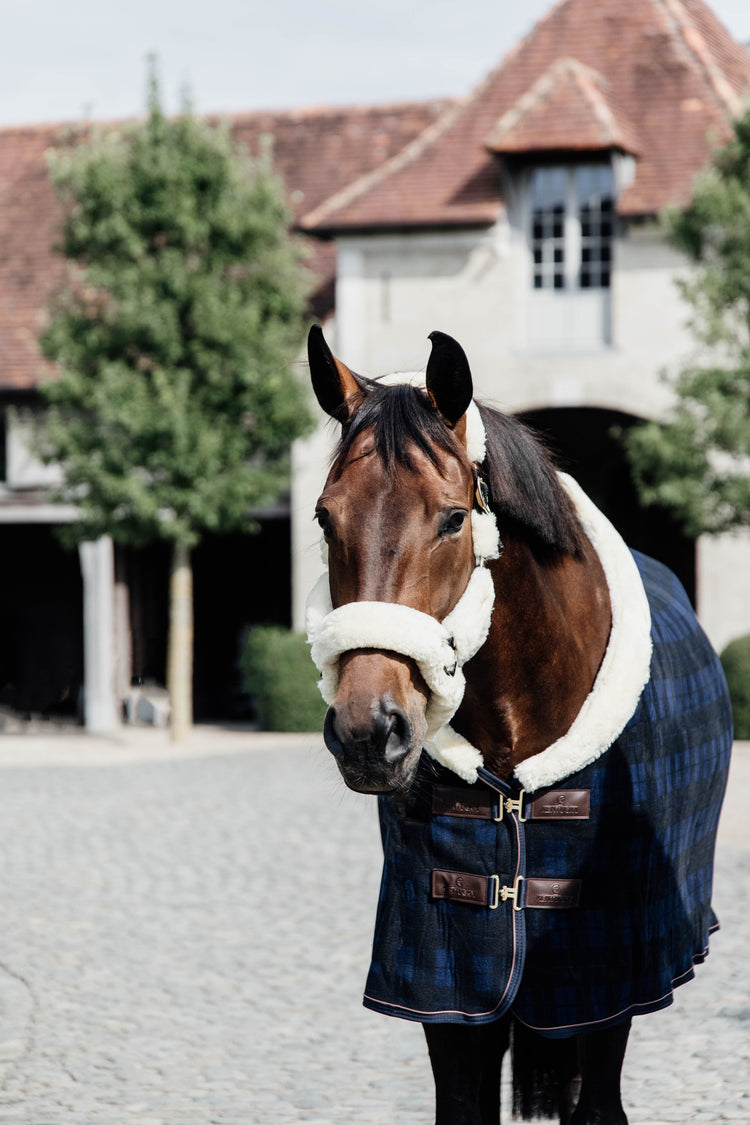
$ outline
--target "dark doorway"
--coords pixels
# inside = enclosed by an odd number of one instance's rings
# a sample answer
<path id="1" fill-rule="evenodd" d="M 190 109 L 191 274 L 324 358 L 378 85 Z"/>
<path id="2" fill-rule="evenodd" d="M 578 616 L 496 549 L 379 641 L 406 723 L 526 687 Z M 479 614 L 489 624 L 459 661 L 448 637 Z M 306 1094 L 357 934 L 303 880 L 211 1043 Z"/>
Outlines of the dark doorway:
<path id="1" fill-rule="evenodd" d="M 64 550 L 57 539 L 52 526 L 44 524 L 19 525 L 0 525 L 0 703 L 22 715 L 79 717 L 83 671 L 82 584 L 78 553 L 74 550 Z"/>
<path id="2" fill-rule="evenodd" d="M 240 650 L 249 625 L 269 624 L 291 627 L 291 534 L 289 517 L 260 519 L 260 531 L 255 535 L 238 534 L 208 536 L 194 552 L 194 610 L 195 616 L 194 711 L 196 719 L 246 719 L 252 716 L 249 698 L 244 690 L 239 665 Z"/>
<path id="3" fill-rule="evenodd" d="M 196 720 L 244 720 L 252 717 L 251 702 L 243 687 L 239 658 L 244 635 L 250 625 L 273 624 L 289 627 L 291 623 L 291 537 L 289 516 L 259 518 L 260 530 L 255 534 L 208 535 L 193 552 L 194 618 L 194 716 Z M 130 609 L 134 679 L 166 684 L 170 545 L 158 542 L 146 548 L 126 552 L 124 571 L 130 591 Z"/>
<path id="4" fill-rule="evenodd" d="M 630 546 L 663 562 L 678 576 L 695 605 L 695 542 L 685 535 L 669 511 L 664 508 L 641 508 L 620 441 L 612 431 L 618 429 L 626 431 L 639 420 L 622 412 L 590 408 L 559 408 L 524 412 L 517 416 L 543 435 L 558 460 L 559 467 L 574 476 L 595 503 L 607 516 Z"/>

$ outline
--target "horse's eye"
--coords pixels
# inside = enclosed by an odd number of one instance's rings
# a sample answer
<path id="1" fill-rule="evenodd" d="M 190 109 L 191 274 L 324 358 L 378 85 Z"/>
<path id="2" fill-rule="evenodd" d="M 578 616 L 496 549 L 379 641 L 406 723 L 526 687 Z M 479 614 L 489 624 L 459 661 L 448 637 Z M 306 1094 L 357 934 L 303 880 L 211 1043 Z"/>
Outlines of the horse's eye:
<path id="1" fill-rule="evenodd" d="M 325 537 L 329 538 L 332 533 L 332 521 L 329 513 L 326 509 L 322 508 L 315 511 L 315 518 L 318 523 Z"/>
<path id="2" fill-rule="evenodd" d="M 463 510 L 454 510 L 446 515 L 442 520 L 439 532 L 440 537 L 447 536 L 456 534 L 461 530 L 467 517 L 467 512 Z"/>

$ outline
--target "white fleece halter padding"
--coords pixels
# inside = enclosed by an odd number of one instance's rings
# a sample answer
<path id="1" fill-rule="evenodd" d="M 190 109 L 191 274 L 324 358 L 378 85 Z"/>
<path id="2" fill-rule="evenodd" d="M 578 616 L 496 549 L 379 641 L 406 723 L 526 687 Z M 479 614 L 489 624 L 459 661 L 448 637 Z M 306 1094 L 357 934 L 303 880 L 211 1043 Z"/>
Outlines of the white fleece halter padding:
<path id="1" fill-rule="evenodd" d="M 442 623 L 435 618 L 410 607 L 394 603 L 358 601 L 331 610 L 327 573 L 321 576 L 308 601 L 306 622 L 313 660 L 321 672 L 320 691 L 327 703 L 331 703 L 337 690 L 339 657 L 342 653 L 359 648 L 376 648 L 399 653 L 415 660 L 431 692 L 426 709 L 427 738 L 431 739 L 452 718 L 463 697 L 466 682 L 461 668 L 480 648 L 487 636 L 494 599 L 494 591 L 491 575 L 484 567 L 476 567 L 459 602 Z"/>

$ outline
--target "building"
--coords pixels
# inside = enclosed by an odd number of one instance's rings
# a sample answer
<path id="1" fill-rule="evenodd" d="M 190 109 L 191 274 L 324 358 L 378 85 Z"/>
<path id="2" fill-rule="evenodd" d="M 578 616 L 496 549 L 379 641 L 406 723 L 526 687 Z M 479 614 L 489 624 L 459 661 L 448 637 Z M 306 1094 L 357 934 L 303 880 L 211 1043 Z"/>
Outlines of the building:
<path id="1" fill-rule="evenodd" d="M 345 363 L 366 375 L 424 367 L 428 352 L 427 334 L 435 328 L 457 337 L 470 358 L 478 396 L 522 416 L 546 433 L 573 472 L 632 545 L 663 559 L 680 574 L 717 649 L 750 628 L 750 545 L 744 538 L 686 540 L 667 513 L 640 509 L 614 430 L 664 413 L 671 399 L 660 373 L 676 369 L 694 347 L 675 282 L 686 262 L 664 244 L 656 219 L 662 207 L 687 203 L 695 175 L 708 163 L 713 148 L 727 141 L 750 87 L 750 59 L 700 0 L 561 0 L 463 102 L 455 104 L 397 155 L 302 217 L 302 229 L 337 246 L 335 329 L 330 340 Z M 307 518 L 321 477 L 320 438 L 298 448 L 294 518 L 296 554 L 295 620 L 300 622 L 303 597 L 315 570 Z"/>
<path id="2" fill-rule="evenodd" d="M 612 429 L 664 413 L 670 398 L 659 372 L 674 368 L 693 346 L 674 282 L 686 264 L 662 242 L 655 219 L 662 206 L 687 202 L 694 177 L 728 135 L 750 87 L 750 59 L 700 0 L 561 0 L 464 101 L 233 116 L 233 133 L 254 152 L 269 145 L 301 230 L 309 237 L 318 285 L 311 302 L 335 349 L 350 366 L 368 375 L 425 365 L 430 330 L 445 330 L 462 342 L 472 363 L 478 396 L 522 415 L 543 430 L 630 542 L 670 562 L 687 585 L 716 647 L 750 629 L 750 544 L 742 539 L 687 541 L 664 514 L 640 510 Z M 59 216 L 43 155 L 60 137 L 60 126 L 0 130 L 0 525 L 4 578 L 0 591 L 0 698 L 32 712 L 74 706 L 85 683 L 86 720 L 93 729 L 110 727 L 132 675 L 163 679 L 167 554 L 116 550 L 106 540 L 66 555 L 53 537 L 53 527 L 71 517 L 46 498 L 55 473 L 31 458 L 14 406 L 33 406 L 43 367 L 36 345 L 47 301 L 62 272 L 51 249 Z M 261 540 L 238 536 L 207 540 L 195 554 L 197 715 L 230 715 L 237 640 L 243 625 L 266 619 L 301 625 L 305 595 L 320 569 L 312 509 L 324 476 L 330 430 L 323 429 L 295 447 L 292 505 L 262 515 Z M 266 579 L 261 598 L 252 573 Z"/>

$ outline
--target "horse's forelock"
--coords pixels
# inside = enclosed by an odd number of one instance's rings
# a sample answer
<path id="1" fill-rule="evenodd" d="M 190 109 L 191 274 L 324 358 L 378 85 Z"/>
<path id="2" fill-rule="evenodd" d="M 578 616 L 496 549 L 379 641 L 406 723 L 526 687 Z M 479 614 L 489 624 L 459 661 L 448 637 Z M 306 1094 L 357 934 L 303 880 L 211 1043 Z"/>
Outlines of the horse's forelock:
<path id="1" fill-rule="evenodd" d="M 412 453 L 414 447 L 420 450 L 440 472 L 441 464 L 438 450 L 458 456 L 461 452 L 459 441 L 446 424 L 425 392 L 408 384 L 384 385 L 374 382 L 369 382 L 351 419 L 343 428 L 340 440 L 334 454 L 334 466 L 342 468 L 357 438 L 365 431 L 371 431 L 375 451 L 388 470 L 397 465 L 411 470 L 415 468 Z"/>

